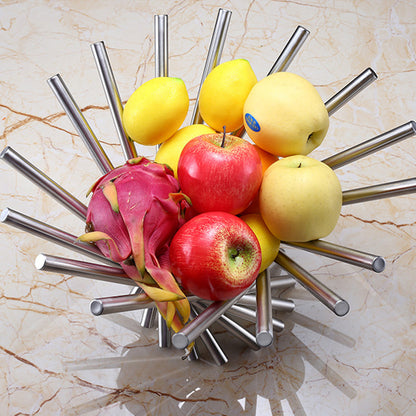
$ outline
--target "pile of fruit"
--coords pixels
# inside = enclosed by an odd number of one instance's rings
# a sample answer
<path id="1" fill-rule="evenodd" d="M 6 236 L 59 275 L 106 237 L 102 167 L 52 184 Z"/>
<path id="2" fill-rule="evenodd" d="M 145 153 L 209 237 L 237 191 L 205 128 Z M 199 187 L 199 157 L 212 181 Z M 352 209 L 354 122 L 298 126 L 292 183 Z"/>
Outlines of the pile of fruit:
<path id="1" fill-rule="evenodd" d="M 235 297 L 252 284 L 260 272 L 268 268 L 277 256 L 281 242 L 303 242 L 325 237 L 333 230 L 339 217 L 342 203 L 342 192 L 338 178 L 331 168 L 307 155 L 323 141 L 329 126 L 328 112 L 318 92 L 310 82 L 293 73 L 277 72 L 258 81 L 248 61 L 244 59 L 234 59 L 216 66 L 204 80 L 199 93 L 199 111 L 204 123 L 183 126 L 189 107 L 189 98 L 185 84 L 180 78 L 156 77 L 144 83 L 129 97 L 123 112 L 124 129 L 131 140 L 145 146 L 159 146 L 154 162 L 142 157 L 134 158 L 100 178 L 92 187 L 87 219 L 87 233 L 79 237 L 82 241 L 94 242 L 105 256 L 119 263 L 149 299 L 153 299 L 169 327 L 179 331 L 189 319 L 191 309 L 186 295 L 192 294 L 207 300 L 225 300 Z"/>

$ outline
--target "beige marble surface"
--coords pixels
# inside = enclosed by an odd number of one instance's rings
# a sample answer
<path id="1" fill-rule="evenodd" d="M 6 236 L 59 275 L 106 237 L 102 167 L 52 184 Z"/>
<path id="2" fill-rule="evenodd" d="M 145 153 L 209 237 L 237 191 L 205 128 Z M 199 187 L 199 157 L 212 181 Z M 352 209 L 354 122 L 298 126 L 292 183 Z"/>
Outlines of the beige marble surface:
<path id="1" fill-rule="evenodd" d="M 217 367 L 203 348 L 198 362 L 181 361 L 181 350 L 158 348 L 156 328 L 140 328 L 140 311 L 93 318 L 89 311 L 89 301 L 95 297 L 127 293 L 124 287 L 81 278 L 37 271 L 33 263 L 39 252 L 83 259 L 77 254 L 3 224 L 0 228 L 1 277 L 0 296 L 0 415 L 293 415 L 297 416 L 416 415 L 416 302 L 415 268 L 416 196 L 410 195 L 343 207 L 339 224 L 328 240 L 385 257 L 387 264 L 382 274 L 293 249 L 290 253 L 297 262 L 347 300 L 352 308 L 344 318 L 337 317 L 297 284 L 284 295 L 296 302 L 295 312 L 281 316 L 287 326 L 270 347 L 254 352 L 214 327 L 230 363 Z M 414 119 L 416 112 L 416 5 L 412 0 L 214 1 L 10 1 L 0 1 L 0 146 L 9 145 L 83 202 L 85 193 L 99 172 L 45 80 L 59 72 L 115 165 L 124 161 L 89 45 L 100 40 L 105 41 L 122 99 L 126 100 L 136 87 L 154 75 L 153 15 L 169 14 L 169 74 L 183 78 L 194 104 L 217 11 L 221 7 L 233 11 L 222 59 L 248 58 L 259 79 L 265 76 L 298 24 L 312 32 L 289 69 L 311 80 L 325 101 L 369 66 L 380 78 L 332 116 L 330 130 L 322 146 L 311 155 L 321 159 Z M 83 231 L 83 223 L 20 174 L 0 162 L 0 190 L 1 208 L 9 207 L 77 235 Z M 344 190 L 416 176 L 416 140 L 412 138 L 337 170 Z M 150 157 L 155 149 L 139 149 Z"/>

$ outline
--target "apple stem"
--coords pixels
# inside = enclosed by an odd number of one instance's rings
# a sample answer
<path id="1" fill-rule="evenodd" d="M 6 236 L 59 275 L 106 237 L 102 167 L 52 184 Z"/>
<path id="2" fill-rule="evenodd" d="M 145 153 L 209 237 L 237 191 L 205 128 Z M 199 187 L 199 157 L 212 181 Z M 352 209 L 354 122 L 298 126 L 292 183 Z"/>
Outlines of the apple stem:
<path id="1" fill-rule="evenodd" d="M 223 129 L 223 135 L 221 144 L 221 148 L 224 148 L 226 135 L 226 127 L 224 124 Z"/>
<path id="2" fill-rule="evenodd" d="M 298 166 L 298 168 L 301 168 L 302 162 L 300 162 Z"/>

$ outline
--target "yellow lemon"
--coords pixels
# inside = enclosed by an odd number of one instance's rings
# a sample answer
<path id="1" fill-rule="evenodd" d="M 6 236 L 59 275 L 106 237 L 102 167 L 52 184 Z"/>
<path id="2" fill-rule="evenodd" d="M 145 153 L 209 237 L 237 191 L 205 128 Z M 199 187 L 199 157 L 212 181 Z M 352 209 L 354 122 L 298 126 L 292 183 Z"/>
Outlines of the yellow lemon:
<path id="1" fill-rule="evenodd" d="M 202 84 L 199 97 L 199 110 L 202 118 L 208 125 L 217 131 L 223 131 L 224 125 L 227 132 L 232 132 L 243 126 L 243 111 L 244 103 L 252 87 L 257 83 L 257 79 L 248 61 L 244 59 L 236 59 L 222 63 L 214 68 L 208 75 Z"/>
<path id="2" fill-rule="evenodd" d="M 244 125 L 247 132 L 253 142 L 266 151 L 272 154 L 284 157 L 294 155 L 306 155 L 320 145 L 326 135 L 329 125 L 328 113 L 324 103 L 315 87 L 308 81 L 299 75 L 287 72 L 279 72 L 270 75 L 258 82 L 251 90 L 244 104 Z"/>
<path id="3" fill-rule="evenodd" d="M 169 139 L 162 143 L 155 156 L 155 161 L 159 163 L 166 164 L 173 170 L 176 178 L 177 178 L 177 168 L 180 155 L 183 149 L 188 142 L 194 138 L 204 134 L 211 134 L 216 132 L 213 129 L 203 124 L 196 124 L 184 127 L 176 131 Z"/>
<path id="4" fill-rule="evenodd" d="M 189 105 L 189 99 L 185 84 L 182 79 L 170 77 L 156 77 L 144 83 L 131 95 L 126 104 L 123 113 L 123 124 L 127 134 L 131 139 L 143 145 L 156 145 L 165 141 L 179 129 L 186 117 Z"/>
<path id="5" fill-rule="evenodd" d="M 255 234 L 259 242 L 261 250 L 262 257 L 262 261 L 259 273 L 260 272 L 263 271 L 272 264 L 276 257 L 278 253 L 280 245 L 280 241 L 270 232 L 263 220 L 260 214 L 253 213 L 253 214 L 244 215 L 240 217 L 252 230 Z"/>

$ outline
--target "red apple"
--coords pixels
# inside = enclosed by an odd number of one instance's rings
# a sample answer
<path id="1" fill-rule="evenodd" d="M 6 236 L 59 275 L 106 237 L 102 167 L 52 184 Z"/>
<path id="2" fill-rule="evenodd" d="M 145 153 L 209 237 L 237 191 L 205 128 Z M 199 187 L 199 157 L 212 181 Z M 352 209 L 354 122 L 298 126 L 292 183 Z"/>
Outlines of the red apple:
<path id="1" fill-rule="evenodd" d="M 194 209 L 200 213 L 212 211 L 224 211 L 235 215 L 240 213 L 246 209 L 256 195 L 262 180 L 262 167 L 260 158 L 254 146 L 247 141 L 239 137 L 221 133 L 201 135 L 191 140 L 183 149 L 178 163 L 178 179 L 183 193 L 190 197 Z"/>
<path id="2" fill-rule="evenodd" d="M 170 245 L 170 260 L 173 273 L 185 290 L 204 299 L 213 300 L 225 300 L 235 297 L 254 282 L 258 274 L 261 263 L 261 250 L 257 237 L 248 225 L 243 220 L 236 216 L 225 212 L 210 212 L 200 214 L 188 221 L 176 232 Z"/>

